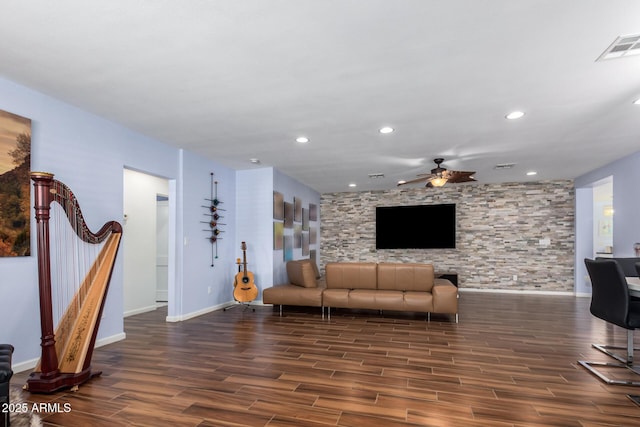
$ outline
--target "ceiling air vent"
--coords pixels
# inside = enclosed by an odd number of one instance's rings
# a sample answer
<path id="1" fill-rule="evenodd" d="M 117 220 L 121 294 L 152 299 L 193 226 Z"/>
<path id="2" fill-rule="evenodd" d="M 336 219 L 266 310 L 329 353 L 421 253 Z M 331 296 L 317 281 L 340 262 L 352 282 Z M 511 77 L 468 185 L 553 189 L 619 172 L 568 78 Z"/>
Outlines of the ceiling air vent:
<path id="1" fill-rule="evenodd" d="M 494 169 L 498 170 L 509 169 L 513 168 L 515 165 L 515 163 L 504 163 L 502 164 L 496 164 L 494 167 Z"/>
<path id="2" fill-rule="evenodd" d="M 367 176 L 371 179 L 375 179 L 384 178 L 384 174 L 382 173 L 372 173 Z"/>
<path id="3" fill-rule="evenodd" d="M 611 45 L 595 60 L 598 61 L 609 59 L 620 58 L 626 56 L 636 55 L 640 54 L 640 34 L 636 35 L 618 36 Z"/>

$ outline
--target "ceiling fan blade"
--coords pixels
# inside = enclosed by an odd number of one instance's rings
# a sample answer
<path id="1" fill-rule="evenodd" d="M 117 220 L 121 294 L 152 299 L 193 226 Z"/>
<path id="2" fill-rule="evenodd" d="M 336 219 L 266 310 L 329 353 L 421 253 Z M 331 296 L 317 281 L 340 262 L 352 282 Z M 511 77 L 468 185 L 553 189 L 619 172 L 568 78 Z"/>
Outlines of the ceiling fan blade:
<path id="1" fill-rule="evenodd" d="M 449 171 L 448 182 L 453 183 L 460 183 L 467 182 L 476 181 L 476 179 L 471 175 L 475 175 L 475 171 L 469 172 L 471 171 Z"/>
<path id="2" fill-rule="evenodd" d="M 403 185 L 416 183 L 428 181 L 433 177 L 431 174 L 427 174 L 427 175 L 402 183 L 396 184 L 399 186 Z"/>

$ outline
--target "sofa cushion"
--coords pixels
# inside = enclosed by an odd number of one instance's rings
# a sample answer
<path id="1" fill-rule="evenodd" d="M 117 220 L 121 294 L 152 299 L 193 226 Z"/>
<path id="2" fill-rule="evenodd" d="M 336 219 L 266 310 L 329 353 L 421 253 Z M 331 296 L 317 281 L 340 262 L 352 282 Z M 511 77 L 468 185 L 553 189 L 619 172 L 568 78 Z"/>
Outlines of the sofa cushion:
<path id="1" fill-rule="evenodd" d="M 317 288 L 317 283 L 315 273 L 311 264 L 308 260 L 302 260 L 300 261 L 289 261 L 286 266 L 289 282 L 294 285 L 307 288 Z"/>
<path id="2" fill-rule="evenodd" d="M 287 305 L 305 306 L 318 307 L 322 307 L 322 288 L 306 288 L 296 285 L 286 284 L 271 287 L 263 290 L 262 300 L 264 304 Z"/>
<path id="3" fill-rule="evenodd" d="M 333 289 L 328 288 L 323 291 L 322 298 L 322 305 L 326 307 L 334 307 L 349 308 L 349 302 L 348 298 L 350 290 L 337 288 Z"/>
<path id="4" fill-rule="evenodd" d="M 379 290 L 357 289 L 350 292 L 348 297 L 349 301 L 349 308 L 353 308 L 387 310 L 403 310 L 403 293 L 396 291 L 383 291 Z"/>
<path id="5" fill-rule="evenodd" d="M 404 311 L 427 312 L 433 312 L 433 296 L 430 292 L 407 291 L 403 293 L 404 295 Z"/>
<path id="6" fill-rule="evenodd" d="M 321 279 L 321 275 L 318 267 L 315 261 L 311 259 L 302 259 L 297 261 L 300 261 L 298 262 L 308 263 L 312 266 L 315 276 L 316 279 Z"/>
<path id="7" fill-rule="evenodd" d="M 328 263 L 325 268 L 325 276 L 327 288 L 352 289 L 376 289 L 377 275 L 377 263 L 353 263 L 337 262 L 335 263 Z"/>
<path id="8" fill-rule="evenodd" d="M 357 289 L 337 289 L 326 289 L 323 294 L 323 306 L 333 308 L 367 309 L 398 311 L 433 312 L 433 298 L 432 294 L 428 292 L 410 291 L 405 292 L 389 290 Z"/>
<path id="9" fill-rule="evenodd" d="M 431 292 L 434 282 L 434 270 L 433 265 L 429 264 L 395 263 L 380 263 L 378 266 L 377 288 L 383 290 L 414 291 Z"/>

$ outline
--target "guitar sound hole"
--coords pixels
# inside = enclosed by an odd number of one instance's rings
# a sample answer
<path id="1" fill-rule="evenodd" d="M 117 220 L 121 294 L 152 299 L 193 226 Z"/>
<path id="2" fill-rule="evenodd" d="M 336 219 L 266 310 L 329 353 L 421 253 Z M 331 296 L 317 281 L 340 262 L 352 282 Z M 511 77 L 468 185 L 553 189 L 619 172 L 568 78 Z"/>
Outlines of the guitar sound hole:
<path id="1" fill-rule="evenodd" d="M 249 278 L 247 277 L 243 277 L 242 280 L 242 282 L 246 284 L 247 283 L 249 282 Z"/>

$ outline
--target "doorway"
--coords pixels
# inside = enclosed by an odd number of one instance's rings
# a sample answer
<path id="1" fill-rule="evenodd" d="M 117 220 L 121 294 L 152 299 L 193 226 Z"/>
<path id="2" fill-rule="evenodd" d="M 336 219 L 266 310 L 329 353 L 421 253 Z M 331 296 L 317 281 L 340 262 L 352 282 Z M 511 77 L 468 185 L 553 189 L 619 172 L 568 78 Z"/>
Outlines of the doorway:
<path id="1" fill-rule="evenodd" d="M 129 169 L 124 169 L 124 214 L 123 235 L 124 317 L 154 310 L 159 306 L 169 303 L 170 293 L 168 289 L 169 249 L 169 180 Z"/>
<path id="2" fill-rule="evenodd" d="M 610 257 L 615 255 L 616 249 L 613 245 L 614 214 L 613 203 L 613 177 L 610 176 L 600 180 L 576 187 L 575 250 L 575 264 L 574 275 L 576 295 L 591 296 L 591 283 L 584 262 L 586 258 L 592 259 L 596 257 Z"/>
<path id="3" fill-rule="evenodd" d="M 613 202 L 613 177 L 609 177 L 594 184 L 593 189 L 593 222 L 594 226 L 593 235 L 593 249 L 594 257 L 612 257 L 614 252 L 613 241 L 613 221 L 614 217 Z"/>

